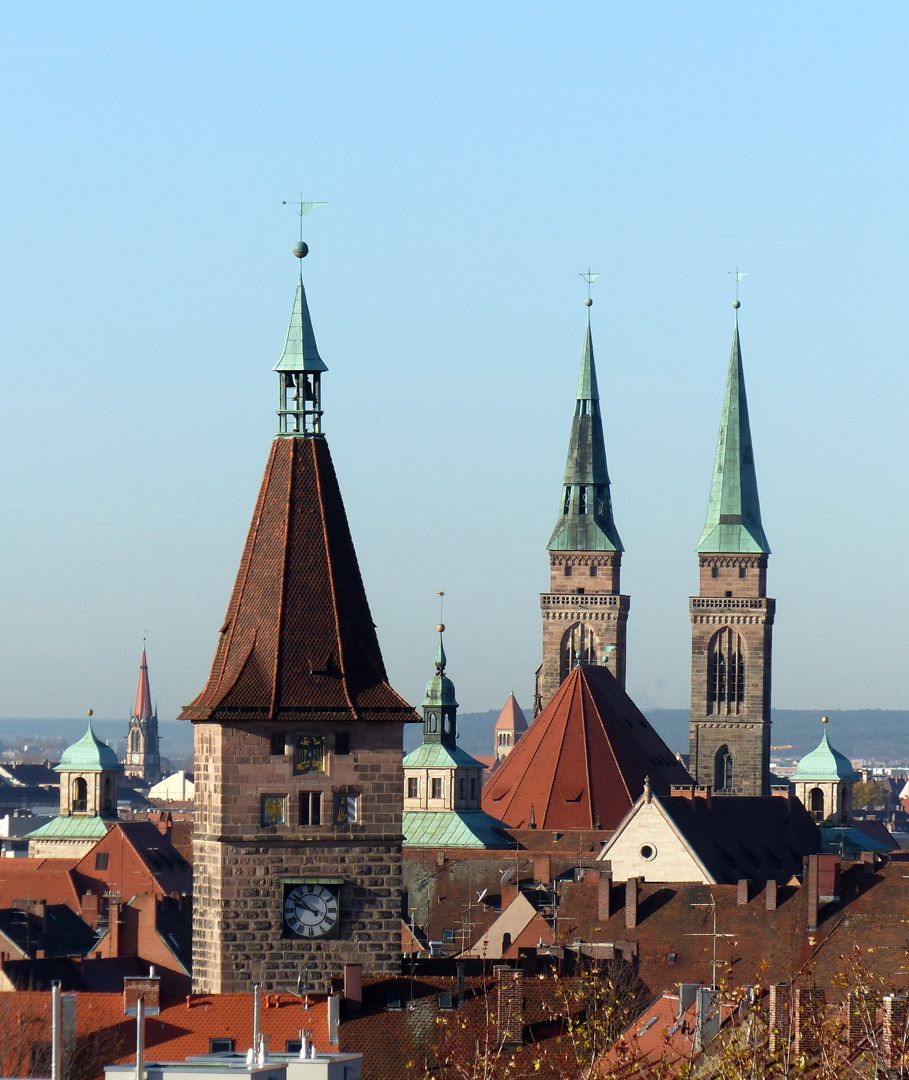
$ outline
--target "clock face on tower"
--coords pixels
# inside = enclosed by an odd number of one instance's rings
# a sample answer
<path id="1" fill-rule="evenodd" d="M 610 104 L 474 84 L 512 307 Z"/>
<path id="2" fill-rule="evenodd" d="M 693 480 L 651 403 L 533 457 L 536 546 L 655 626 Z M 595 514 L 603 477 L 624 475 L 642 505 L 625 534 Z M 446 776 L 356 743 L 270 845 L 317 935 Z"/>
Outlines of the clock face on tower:
<path id="1" fill-rule="evenodd" d="M 304 938 L 318 938 L 336 935 L 339 923 L 339 907 L 338 886 L 332 886 L 319 883 L 305 883 L 286 887 L 283 908 L 283 923 L 286 936 L 292 936 Z"/>

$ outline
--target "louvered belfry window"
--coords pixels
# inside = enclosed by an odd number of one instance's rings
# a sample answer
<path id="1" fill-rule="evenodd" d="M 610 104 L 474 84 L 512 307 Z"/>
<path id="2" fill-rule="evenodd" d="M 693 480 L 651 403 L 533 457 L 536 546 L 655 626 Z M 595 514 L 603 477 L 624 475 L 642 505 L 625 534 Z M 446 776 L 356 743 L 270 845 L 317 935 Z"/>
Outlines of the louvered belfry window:
<path id="1" fill-rule="evenodd" d="M 740 635 L 728 627 L 720 630 L 711 640 L 708 653 L 707 690 L 708 712 L 720 715 L 737 715 L 743 710 L 745 703 L 745 665 L 743 645 Z"/>

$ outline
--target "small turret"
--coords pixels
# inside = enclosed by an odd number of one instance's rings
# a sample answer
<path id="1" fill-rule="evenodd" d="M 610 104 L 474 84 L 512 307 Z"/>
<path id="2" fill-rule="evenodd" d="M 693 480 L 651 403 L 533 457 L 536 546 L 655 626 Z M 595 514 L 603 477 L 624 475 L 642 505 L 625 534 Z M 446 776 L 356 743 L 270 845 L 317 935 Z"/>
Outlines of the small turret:
<path id="1" fill-rule="evenodd" d="M 294 254 L 300 261 L 299 279 L 283 354 L 274 369 L 279 375 L 279 435 L 297 437 L 321 436 L 321 374 L 328 370 L 318 351 L 302 278 L 302 261 L 308 253 L 308 247 L 302 240 L 294 247 Z"/>
<path id="2" fill-rule="evenodd" d="M 458 704 L 455 698 L 455 688 L 453 682 L 445 675 L 446 659 L 443 642 L 444 624 L 440 623 L 437 627 L 439 638 L 435 664 L 435 673 L 426 686 L 425 696 L 422 706 L 424 718 L 423 743 L 437 743 L 452 748 L 456 747 L 456 721 Z"/>

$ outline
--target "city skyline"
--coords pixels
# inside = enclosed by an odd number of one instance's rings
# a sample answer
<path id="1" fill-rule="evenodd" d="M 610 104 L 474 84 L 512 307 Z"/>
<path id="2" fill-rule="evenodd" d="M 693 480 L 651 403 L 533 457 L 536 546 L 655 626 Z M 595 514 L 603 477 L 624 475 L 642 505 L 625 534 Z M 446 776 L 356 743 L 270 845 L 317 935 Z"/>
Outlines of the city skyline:
<path id="1" fill-rule="evenodd" d="M 311 253 L 302 266 L 316 335 L 325 363 L 324 420 L 391 685 L 415 702 L 432 671 L 438 589 L 444 589 L 449 665 L 464 712 L 499 708 L 512 689 L 527 712 L 540 651 L 539 593 L 547 587 L 546 543 L 555 523 L 584 335 L 587 266 L 602 275 L 593 288 L 592 323 L 616 524 L 624 540 L 623 590 L 630 595 L 627 690 L 642 709 L 687 705 L 690 650 L 687 598 L 697 592 L 697 543 L 704 523 L 733 325 L 734 268 L 743 268 L 741 338 L 761 505 L 771 551 L 768 591 L 777 598 L 773 704 L 784 708 L 902 707 L 892 545 L 908 518 L 899 468 L 906 372 L 888 324 L 905 280 L 905 226 L 897 213 L 907 163 L 899 104 L 909 86 L 897 52 L 909 15 L 896 4 L 862 17 L 842 4 L 751 15 L 712 4 L 687 13 L 662 4 L 643 12 L 570 4 L 556 22 L 538 5 L 521 20 L 475 6 L 423 16 L 356 5 L 341 14 L 277 5 L 264 17 L 207 7 L 110 13 L 103 37 L 85 16 L 52 4 L 44 27 L 24 12 L 10 12 L 0 83 L 12 108 L 9 151 L 18 166 L 0 179 L 7 215 L 3 347 L 8 363 L 4 424 L 3 716 L 128 715 L 143 637 L 147 635 L 152 693 L 169 719 L 197 693 L 206 673 L 273 433 L 277 362 L 293 300 L 297 222 L 285 199 L 329 200 L 303 223 Z"/>

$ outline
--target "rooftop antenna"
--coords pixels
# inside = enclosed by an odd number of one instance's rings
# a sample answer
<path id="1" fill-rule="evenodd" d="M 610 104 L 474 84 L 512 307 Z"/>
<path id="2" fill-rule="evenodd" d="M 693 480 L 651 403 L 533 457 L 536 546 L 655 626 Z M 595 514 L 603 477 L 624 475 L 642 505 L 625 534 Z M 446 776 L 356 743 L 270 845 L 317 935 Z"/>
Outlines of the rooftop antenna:
<path id="1" fill-rule="evenodd" d="M 689 933 L 684 936 L 703 936 L 712 938 L 711 989 L 717 990 L 717 937 L 732 938 L 736 935 L 729 933 L 717 933 L 717 919 L 715 898 L 711 892 L 709 904 L 701 902 L 691 904 L 692 907 L 707 908 L 712 909 L 712 931 L 704 933 Z"/>

